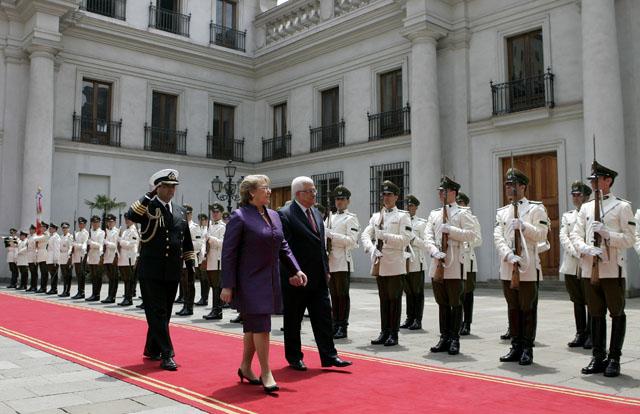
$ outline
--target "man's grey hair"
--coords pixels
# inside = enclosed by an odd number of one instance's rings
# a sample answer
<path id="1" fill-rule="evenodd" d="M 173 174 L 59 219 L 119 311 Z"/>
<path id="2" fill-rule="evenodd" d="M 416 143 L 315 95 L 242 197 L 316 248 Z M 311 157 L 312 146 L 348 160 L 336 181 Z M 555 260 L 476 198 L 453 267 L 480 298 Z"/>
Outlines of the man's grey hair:
<path id="1" fill-rule="evenodd" d="M 314 184 L 313 180 L 309 177 L 305 176 L 300 176 L 295 178 L 294 178 L 291 184 L 291 191 L 292 199 L 296 199 L 296 193 L 300 191 L 304 190 L 304 188 L 305 184 L 309 184 L 314 185 Z"/>

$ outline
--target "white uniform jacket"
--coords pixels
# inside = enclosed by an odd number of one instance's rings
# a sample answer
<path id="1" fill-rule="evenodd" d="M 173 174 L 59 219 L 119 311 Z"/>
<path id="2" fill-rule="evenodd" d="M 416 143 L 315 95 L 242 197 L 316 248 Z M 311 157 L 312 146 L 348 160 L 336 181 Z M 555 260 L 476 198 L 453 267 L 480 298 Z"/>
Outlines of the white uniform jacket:
<path id="1" fill-rule="evenodd" d="M 55 233 L 49 237 L 47 245 L 47 255 L 46 264 L 53 264 L 58 265 L 60 262 L 60 249 L 61 239 L 59 233 Z"/>
<path id="2" fill-rule="evenodd" d="M 576 209 L 563 213 L 559 234 L 560 243 L 563 249 L 562 260 L 559 272 L 566 275 L 578 275 L 578 271 L 580 264 L 580 254 L 574 246 L 570 238 L 570 234 L 575 226 L 579 211 Z"/>
<path id="3" fill-rule="evenodd" d="M 87 256 L 87 264 L 92 265 L 96 265 L 100 264 L 100 260 L 103 253 L 104 242 L 105 236 L 105 232 L 101 229 L 94 230 L 92 229 L 89 233 L 89 238 L 87 244 L 88 253 Z"/>
<path id="4" fill-rule="evenodd" d="M 469 213 L 473 222 L 474 240 L 470 242 L 463 242 L 463 249 L 462 253 L 464 265 L 464 270 L 465 276 L 470 272 L 477 272 L 477 261 L 475 253 L 475 248 L 480 247 L 482 243 L 481 227 L 479 221 L 476 216 L 473 215 L 469 209 Z"/>
<path id="5" fill-rule="evenodd" d="M 9 246 L 5 249 L 7 249 L 6 259 L 7 263 L 11 263 L 16 262 L 16 258 L 15 258 L 17 251 L 17 247 L 19 240 L 16 236 L 9 241 Z"/>
<path id="6" fill-rule="evenodd" d="M 426 234 L 427 220 L 416 216 L 412 216 L 411 220 L 413 235 L 410 243 L 411 249 L 411 255 L 409 263 L 409 272 L 417 272 L 425 270 L 427 263 L 425 256 L 425 252 L 427 249 Z"/>
<path id="7" fill-rule="evenodd" d="M 68 263 L 70 258 L 73 245 L 73 235 L 70 233 L 60 235 L 60 253 L 59 264 L 63 265 Z"/>
<path id="8" fill-rule="evenodd" d="M 359 221 L 354 213 L 345 210 L 341 213 L 332 214 L 329 222 L 329 217 L 325 222 L 325 234 L 327 239 L 331 239 L 331 251 L 328 255 L 329 269 L 330 272 L 354 272 L 354 264 L 352 256 L 352 250 L 358 247 L 358 237 L 360 229 Z"/>
<path id="9" fill-rule="evenodd" d="M 199 224 L 196 230 L 201 236 L 201 248 L 196 251 L 197 261 L 201 266 L 205 262 L 206 258 L 207 234 L 208 236 L 208 226 L 201 226 Z M 195 250 L 195 244 L 194 247 Z"/>
<path id="10" fill-rule="evenodd" d="M 448 249 L 446 252 L 444 275 L 444 279 L 466 279 L 466 274 L 464 271 L 463 242 L 471 242 L 476 239 L 473 220 L 468 208 L 453 203 L 446 206 L 448 218 L 447 220 L 450 230 L 448 238 Z M 442 235 L 441 230 L 443 222 L 443 211 L 441 207 L 437 209 L 432 210 L 427 220 L 427 224 L 425 230 L 425 237 L 427 245 L 427 252 L 431 258 L 431 262 L 429 270 L 429 277 L 434 277 L 439 260 L 432 257 L 433 255 L 441 250 Z"/>
<path id="11" fill-rule="evenodd" d="M 206 236 L 201 233 L 199 225 L 192 221 L 188 221 L 193 247 L 196 254 L 195 263 L 196 268 L 200 262 L 199 254 L 202 249 L 204 245 L 204 240 Z M 183 268 L 187 268 L 185 263 L 183 260 Z"/>
<path id="12" fill-rule="evenodd" d="M 18 240 L 18 245 L 16 249 L 16 262 L 17 266 L 28 266 L 28 261 L 27 257 L 28 253 L 28 243 L 27 239 L 23 240 Z"/>
<path id="13" fill-rule="evenodd" d="M 89 236 L 89 233 L 86 228 L 75 232 L 73 247 L 72 258 L 72 263 L 81 263 L 85 256 L 87 249 L 87 244 Z"/>
<path id="14" fill-rule="evenodd" d="M 28 245 L 27 256 L 28 263 L 37 263 L 37 253 L 36 238 L 35 240 L 36 235 L 35 233 L 33 234 L 28 236 L 27 241 Z"/>
<path id="15" fill-rule="evenodd" d="M 408 212 L 394 208 L 390 209 L 384 209 L 383 216 L 383 230 L 385 233 L 380 260 L 380 276 L 394 276 L 406 274 L 406 262 L 405 251 L 410 242 L 412 235 L 411 220 Z M 361 236 L 361 241 L 365 251 L 370 254 L 376 249 L 377 241 L 375 238 L 375 229 L 379 228 L 380 218 L 380 211 L 373 214 L 367 226 Z M 372 271 L 374 259 L 372 255 Z"/>
<path id="16" fill-rule="evenodd" d="M 221 253 L 225 230 L 226 230 L 226 225 L 221 221 L 214 222 L 209 226 L 207 238 L 208 248 L 206 271 L 216 270 L 220 270 L 220 265 Z"/>
<path id="17" fill-rule="evenodd" d="M 105 230 L 104 251 L 103 264 L 113 264 L 118 254 L 118 241 L 120 232 L 118 228 L 114 227 L 114 228 Z"/>
<path id="18" fill-rule="evenodd" d="M 525 227 L 519 232 L 524 239 L 521 256 L 523 260 L 520 265 L 520 280 L 529 282 L 542 280 L 541 264 L 539 258 L 539 249 L 547 239 L 549 219 L 545 208 L 541 202 L 530 201 L 523 197 L 518 203 L 518 215 Z M 508 254 L 513 252 L 514 246 L 514 230 L 510 227 L 511 221 L 514 217 L 514 210 L 513 205 L 509 204 L 497 210 L 494 232 L 494 243 L 500 262 L 500 280 L 511 280 L 513 265 L 507 261 Z"/>
<path id="19" fill-rule="evenodd" d="M 619 277 L 626 278 L 626 249 L 633 247 L 635 240 L 636 224 L 630 202 L 610 194 L 602 201 L 601 216 L 603 222 L 610 234 L 608 240 L 603 240 L 602 248 L 608 251 L 608 260 L 601 261 L 599 265 L 599 278 L 615 278 Z M 592 226 L 594 219 L 594 213 L 595 201 L 593 200 L 582 205 L 573 230 L 570 234 L 571 240 L 578 253 L 588 246 L 592 246 L 594 241 L 594 234 Z M 594 256 L 581 255 L 582 278 L 590 278 Z"/>
<path id="20" fill-rule="evenodd" d="M 134 266 L 136 262 L 139 242 L 139 236 L 136 225 L 132 223 L 131 227 L 124 230 L 118 240 L 120 251 L 118 255 L 118 266 Z"/>
<path id="21" fill-rule="evenodd" d="M 635 239 L 634 248 L 637 254 L 640 256 L 640 209 L 638 209 L 635 216 L 635 221 L 636 225 L 635 232 Z"/>
<path id="22" fill-rule="evenodd" d="M 38 263 L 47 261 L 47 246 L 49 237 L 48 233 L 44 233 L 41 235 L 35 235 L 34 238 L 36 242 L 36 247 L 37 251 L 36 260 Z"/>

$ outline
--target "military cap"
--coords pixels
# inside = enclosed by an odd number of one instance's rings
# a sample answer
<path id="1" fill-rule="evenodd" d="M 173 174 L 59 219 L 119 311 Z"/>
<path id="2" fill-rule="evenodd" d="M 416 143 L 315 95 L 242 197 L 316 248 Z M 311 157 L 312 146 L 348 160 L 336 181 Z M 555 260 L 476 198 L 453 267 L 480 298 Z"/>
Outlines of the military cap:
<path id="1" fill-rule="evenodd" d="M 333 197 L 336 198 L 344 198 L 349 199 L 351 195 L 351 193 L 349 189 L 342 185 L 339 185 L 334 189 L 333 193 Z"/>
<path id="2" fill-rule="evenodd" d="M 600 164 L 596 161 L 594 161 L 591 170 L 591 175 L 587 179 L 592 180 L 598 177 L 609 177 L 613 179 L 619 174 L 615 171 L 610 169 Z"/>
<path id="3" fill-rule="evenodd" d="M 420 201 L 413 195 L 408 195 L 405 200 L 408 206 L 409 205 L 415 205 L 416 207 L 420 205 Z"/>
<path id="4" fill-rule="evenodd" d="M 18 232 L 18 230 L 14 228 L 10 228 L 10 232 Z"/>
<path id="5" fill-rule="evenodd" d="M 150 177 L 149 181 L 149 185 L 153 188 L 161 184 L 177 185 L 179 183 L 178 179 L 179 173 L 176 169 L 164 169 L 155 173 Z"/>
<path id="6" fill-rule="evenodd" d="M 81 224 L 85 224 L 87 223 L 87 219 L 83 217 L 79 217 L 77 220 L 78 223 Z"/>
<path id="7" fill-rule="evenodd" d="M 57 230 L 58 228 L 59 227 L 55 224 L 54 223 L 50 223 L 49 226 L 49 228 L 52 228 Z"/>
<path id="8" fill-rule="evenodd" d="M 107 214 L 106 217 L 106 221 L 116 221 L 116 216 L 112 214 Z"/>
<path id="9" fill-rule="evenodd" d="M 592 190 L 589 186 L 582 182 L 578 180 L 579 181 L 574 181 L 571 186 L 571 194 L 574 195 L 580 195 L 587 196 L 591 195 L 592 191 Z"/>
<path id="10" fill-rule="evenodd" d="M 382 194 L 389 193 L 396 195 L 399 195 L 400 191 L 400 189 L 397 185 L 392 182 L 388 180 L 385 180 L 382 184 Z"/>
<path id="11" fill-rule="evenodd" d="M 519 170 L 515 168 L 509 168 L 509 169 L 506 174 L 506 178 L 505 183 L 515 183 L 524 185 L 528 185 L 529 183 L 529 179 L 524 173 Z"/>
<path id="12" fill-rule="evenodd" d="M 41 226 L 45 228 L 48 228 L 49 226 L 50 225 L 45 222 L 41 222 Z"/>
<path id="13" fill-rule="evenodd" d="M 99 216 L 95 215 L 94 214 L 91 218 L 91 222 L 93 223 L 102 221 L 101 220 L 101 218 Z"/>
<path id="14" fill-rule="evenodd" d="M 230 217 L 230 213 L 225 211 L 222 215 L 223 219 L 228 219 Z"/>
<path id="15" fill-rule="evenodd" d="M 224 212 L 224 208 L 221 204 L 217 203 L 216 203 L 209 205 L 209 210 L 212 211 Z"/>
<path id="16" fill-rule="evenodd" d="M 202 213 L 198 215 L 198 219 L 201 220 L 208 220 L 208 216 L 206 214 Z"/>
<path id="17" fill-rule="evenodd" d="M 36 226 L 33 224 L 31 224 L 29 228 L 31 230 L 36 230 Z"/>
<path id="18" fill-rule="evenodd" d="M 62 222 L 61 224 L 61 228 L 69 228 L 70 226 L 71 225 L 67 222 Z"/>
<path id="19" fill-rule="evenodd" d="M 444 176 L 441 180 L 438 190 L 447 190 L 456 191 L 456 192 L 460 189 L 461 185 L 453 180 L 446 176 Z"/>
<path id="20" fill-rule="evenodd" d="M 467 205 L 470 203 L 470 199 L 465 193 L 461 192 L 459 192 L 456 198 L 456 202 L 458 203 L 462 203 L 466 205 Z"/>
<path id="21" fill-rule="evenodd" d="M 20 232 L 20 236 L 28 236 L 28 233 L 21 230 Z"/>
<path id="22" fill-rule="evenodd" d="M 124 216 L 125 219 L 130 220 L 131 220 L 131 217 L 128 211 L 126 212 L 125 212 L 123 216 Z"/>
<path id="23" fill-rule="evenodd" d="M 186 210 L 187 213 L 191 213 L 193 212 L 193 208 L 192 206 L 188 204 L 184 204 L 182 207 Z"/>

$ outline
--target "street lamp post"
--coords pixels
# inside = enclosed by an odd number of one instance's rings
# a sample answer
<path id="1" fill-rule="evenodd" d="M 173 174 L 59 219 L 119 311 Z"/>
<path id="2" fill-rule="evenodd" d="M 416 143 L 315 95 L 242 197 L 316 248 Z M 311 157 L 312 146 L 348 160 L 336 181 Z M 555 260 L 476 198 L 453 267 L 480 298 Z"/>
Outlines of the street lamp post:
<path id="1" fill-rule="evenodd" d="M 240 196 L 238 192 L 240 182 L 245 178 L 241 176 L 237 183 L 233 183 L 237 167 L 232 164 L 232 160 L 229 160 L 227 165 L 224 168 L 225 173 L 227 180 L 226 184 L 217 175 L 211 182 L 211 187 L 213 192 L 220 201 L 227 201 L 227 209 L 230 214 L 232 208 L 232 200 L 236 202 L 240 200 Z"/>

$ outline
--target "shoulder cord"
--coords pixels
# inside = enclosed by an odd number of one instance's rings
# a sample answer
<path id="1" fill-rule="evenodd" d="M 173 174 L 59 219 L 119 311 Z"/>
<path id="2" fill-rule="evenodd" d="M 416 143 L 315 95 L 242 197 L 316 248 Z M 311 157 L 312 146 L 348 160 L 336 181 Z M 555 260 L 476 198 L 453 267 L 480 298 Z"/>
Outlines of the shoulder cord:
<path id="1" fill-rule="evenodd" d="M 164 227 L 164 219 L 161 209 L 156 209 L 156 215 L 151 215 L 147 209 L 146 215 L 149 220 L 147 226 L 142 230 L 142 234 L 146 233 L 150 226 L 152 221 L 154 222 L 154 226 L 151 235 L 145 239 L 141 238 L 140 243 L 146 243 L 153 239 L 155 236 L 158 226 Z"/>

